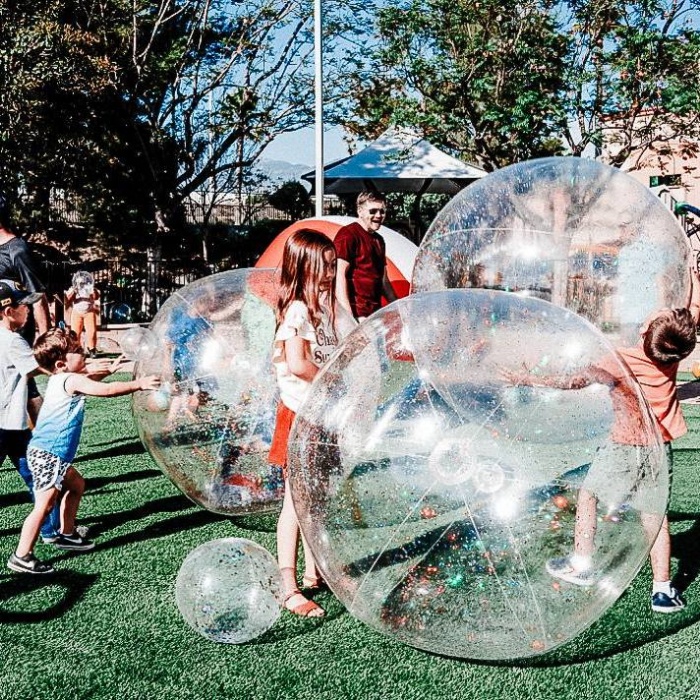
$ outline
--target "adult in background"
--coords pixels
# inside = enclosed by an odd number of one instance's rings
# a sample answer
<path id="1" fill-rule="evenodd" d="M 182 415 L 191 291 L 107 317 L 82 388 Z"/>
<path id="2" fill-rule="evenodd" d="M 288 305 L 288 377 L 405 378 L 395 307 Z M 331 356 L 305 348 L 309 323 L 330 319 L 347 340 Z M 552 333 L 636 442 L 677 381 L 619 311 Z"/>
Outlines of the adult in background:
<path id="1" fill-rule="evenodd" d="M 337 232 L 334 242 L 337 253 L 336 295 L 338 302 L 351 312 L 356 319 L 363 320 L 381 307 L 382 295 L 390 302 L 397 299 L 387 274 L 385 241 L 378 232 L 386 216 L 386 197 L 381 193 L 365 191 L 357 196 L 357 221 L 343 227 Z"/>
<path id="2" fill-rule="evenodd" d="M 31 346 L 35 337 L 48 331 L 50 318 L 48 301 L 45 291 L 45 287 L 37 275 L 34 263 L 26 242 L 20 238 L 11 230 L 12 226 L 9 204 L 4 194 L 0 191 L 0 278 L 13 280 L 19 282 L 30 293 L 34 294 L 38 293 L 42 295 L 32 306 L 34 323 L 28 322 L 25 327 L 23 334 Z"/>
<path id="3" fill-rule="evenodd" d="M 31 347 L 35 338 L 48 330 L 50 317 L 45 288 L 36 273 L 34 264 L 26 242 L 13 233 L 9 204 L 5 195 L 0 191 L 0 278 L 18 282 L 29 294 L 41 296 L 31 306 L 33 317 L 28 318 L 20 332 Z M 30 377 L 28 383 L 28 403 L 27 407 L 32 426 L 36 423 L 42 400 L 34 378 Z"/>

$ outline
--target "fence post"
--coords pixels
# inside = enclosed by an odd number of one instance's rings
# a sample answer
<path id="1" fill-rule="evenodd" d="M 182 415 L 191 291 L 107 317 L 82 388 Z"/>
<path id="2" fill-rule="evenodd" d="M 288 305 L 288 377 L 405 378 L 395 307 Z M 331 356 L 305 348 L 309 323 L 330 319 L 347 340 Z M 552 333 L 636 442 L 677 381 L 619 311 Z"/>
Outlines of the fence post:
<path id="1" fill-rule="evenodd" d="M 147 263 L 146 286 L 143 292 L 141 312 L 151 317 L 157 312 L 157 286 L 158 282 L 161 257 L 161 243 L 157 243 L 147 249 Z"/>

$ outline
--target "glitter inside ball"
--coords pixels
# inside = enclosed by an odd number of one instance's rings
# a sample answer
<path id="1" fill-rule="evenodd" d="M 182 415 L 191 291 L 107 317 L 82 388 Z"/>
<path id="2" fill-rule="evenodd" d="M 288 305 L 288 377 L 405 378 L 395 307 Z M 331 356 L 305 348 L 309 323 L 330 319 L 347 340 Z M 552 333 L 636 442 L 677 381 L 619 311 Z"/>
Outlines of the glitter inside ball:
<path id="1" fill-rule="evenodd" d="M 251 541 L 239 538 L 225 538 L 211 541 L 198 547 L 187 556 L 180 569 L 176 582 L 176 601 L 178 609 L 188 624 L 201 635 L 215 642 L 239 644 L 249 641 L 261 635 L 273 625 L 280 615 L 281 586 L 278 566 L 273 556 L 262 547 Z"/>
<path id="2" fill-rule="evenodd" d="M 157 464 L 187 496 L 200 505 L 215 512 L 235 515 L 267 510 L 278 506 L 283 492 L 282 470 L 267 461 L 274 424 L 277 400 L 277 387 L 271 360 L 275 325 L 274 310 L 276 287 L 274 272 L 266 269 L 242 269 L 212 275 L 185 286 L 166 301 L 150 325 L 149 336 L 157 340 L 155 353 L 136 365 L 136 377 L 154 374 L 161 376 L 163 388 L 156 392 L 140 392 L 134 395 L 133 405 L 136 422 L 143 443 Z"/>
<path id="3" fill-rule="evenodd" d="M 377 629 L 411 645 L 445 655 L 490 660 L 532 656 L 551 650 L 587 628 L 621 595 L 643 563 L 663 516 L 668 490 L 667 461 L 658 430 L 636 383 L 603 335 L 584 318 L 547 302 L 500 291 L 451 290 L 412 295 L 377 312 L 347 337 L 339 351 L 314 382 L 310 396 L 299 411 L 290 442 L 290 478 L 294 502 L 304 534 L 330 587 L 352 614 Z M 596 498 L 594 556 L 586 586 L 562 582 L 547 571 L 552 562 L 573 553 L 576 512 L 586 490 Z M 617 460 L 601 458 L 615 446 L 621 396 L 643 449 L 623 449 Z M 614 391 L 608 384 L 576 379 L 607 363 L 617 377 Z"/>

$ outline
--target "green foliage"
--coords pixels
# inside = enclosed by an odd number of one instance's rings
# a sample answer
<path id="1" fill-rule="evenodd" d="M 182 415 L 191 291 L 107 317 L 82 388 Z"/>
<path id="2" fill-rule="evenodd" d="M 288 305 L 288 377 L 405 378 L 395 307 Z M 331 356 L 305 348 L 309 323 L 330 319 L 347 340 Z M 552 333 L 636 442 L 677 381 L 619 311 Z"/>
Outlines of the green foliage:
<path id="1" fill-rule="evenodd" d="M 287 181 L 281 185 L 279 189 L 269 195 L 268 200 L 271 205 L 277 209 L 289 215 L 291 219 L 295 221 L 303 218 L 309 214 L 311 206 L 311 198 L 305 187 L 299 181 Z"/>
<path id="2" fill-rule="evenodd" d="M 493 0 L 408 0 L 379 9 L 376 42 L 364 68 L 352 76 L 357 110 L 345 123 L 359 136 L 374 137 L 391 123 L 416 127 L 436 144 L 490 169 L 523 159 L 563 153 L 581 155 L 587 147 L 615 143 L 606 156 L 614 164 L 621 164 L 635 151 L 683 136 L 692 138 L 700 133 L 700 63 L 700 34 L 686 19 L 692 0 L 660 0 L 632 2 L 621 0 L 528 0 L 504 3 Z"/>
<path id="3" fill-rule="evenodd" d="M 222 0 L 107 0 L 93 5 L 75 1 L 41 0 L 37 3 L 21 2 L 0 7 L 0 182 L 22 204 L 25 220 L 32 220 L 37 229 L 48 229 L 55 197 L 65 195 L 102 249 L 115 245 L 143 248 L 173 230 L 183 231 L 182 203 L 194 192 L 205 192 L 209 199 L 245 188 L 246 171 L 276 134 L 309 124 L 312 118 L 310 91 L 312 66 L 308 60 L 311 5 L 293 0 L 250 0 L 245 3 Z M 349 7 L 333 1 L 337 32 L 347 25 L 337 21 Z"/>

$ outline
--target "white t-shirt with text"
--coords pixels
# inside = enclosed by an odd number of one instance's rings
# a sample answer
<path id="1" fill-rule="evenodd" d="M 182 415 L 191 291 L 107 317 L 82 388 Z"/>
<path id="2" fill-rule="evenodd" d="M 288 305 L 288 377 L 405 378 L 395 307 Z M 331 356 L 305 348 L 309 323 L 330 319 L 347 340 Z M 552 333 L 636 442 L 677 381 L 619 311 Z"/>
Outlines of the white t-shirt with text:
<path id="1" fill-rule="evenodd" d="M 323 366 L 339 344 L 339 338 L 327 314 L 323 313 L 318 327 L 314 328 L 311 322 L 307 306 L 302 301 L 293 301 L 288 308 L 284 318 L 275 335 L 275 345 L 273 355 L 273 362 L 280 391 L 280 399 L 290 410 L 297 412 L 308 392 L 310 383 L 291 373 L 284 355 L 284 341 L 298 336 L 310 343 L 310 359 L 319 368 Z"/>

